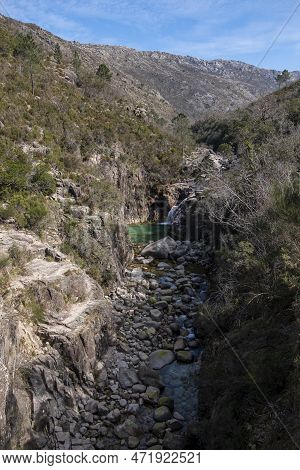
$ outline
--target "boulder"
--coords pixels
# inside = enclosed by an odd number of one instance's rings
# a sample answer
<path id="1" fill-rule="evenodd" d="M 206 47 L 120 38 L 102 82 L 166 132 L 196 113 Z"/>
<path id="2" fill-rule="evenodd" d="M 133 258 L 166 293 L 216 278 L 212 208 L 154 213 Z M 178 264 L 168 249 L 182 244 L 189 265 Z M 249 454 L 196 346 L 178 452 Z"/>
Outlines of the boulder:
<path id="1" fill-rule="evenodd" d="M 158 321 L 158 322 L 161 321 L 163 315 L 161 311 L 157 309 L 152 309 L 150 312 L 150 314 L 153 320 Z"/>
<path id="2" fill-rule="evenodd" d="M 191 351 L 178 351 L 176 354 L 176 358 L 179 362 L 188 363 L 192 363 L 194 359 L 193 355 Z"/>
<path id="3" fill-rule="evenodd" d="M 141 366 L 138 372 L 138 375 L 141 381 L 144 385 L 156 387 L 160 389 L 164 388 L 164 386 L 162 382 L 159 374 L 157 371 L 150 368 L 146 366 Z"/>
<path id="4" fill-rule="evenodd" d="M 123 389 L 130 388 L 134 385 L 140 382 L 137 375 L 134 369 L 124 368 L 126 367 L 120 367 L 119 372 L 118 379 L 120 384 Z"/>
<path id="5" fill-rule="evenodd" d="M 154 258 L 161 259 L 165 259 L 171 257 L 172 253 L 176 250 L 177 246 L 177 244 L 175 240 L 170 237 L 166 237 L 162 239 L 151 243 L 144 248 L 141 253 L 142 256 L 151 256 Z"/>
<path id="6" fill-rule="evenodd" d="M 160 406 L 167 406 L 172 412 L 174 409 L 174 400 L 170 397 L 164 396 L 160 398 L 158 404 Z"/>
<path id="7" fill-rule="evenodd" d="M 141 435 L 141 429 L 138 424 L 135 418 L 128 418 L 121 424 L 114 429 L 115 434 L 121 439 L 125 438 L 129 436 L 133 436 L 137 437 Z"/>
<path id="8" fill-rule="evenodd" d="M 165 406 L 159 406 L 154 412 L 154 420 L 158 422 L 164 422 L 169 420 L 172 418 L 172 414 L 169 408 Z"/>
<path id="9" fill-rule="evenodd" d="M 174 346 L 174 351 L 178 351 L 186 349 L 185 348 L 185 342 L 183 338 L 178 338 L 175 343 Z"/>
<path id="10" fill-rule="evenodd" d="M 162 368 L 167 365 L 171 363 L 175 360 L 175 356 L 173 352 L 169 350 L 163 350 L 163 349 L 155 351 L 149 355 L 149 364 L 151 368 L 156 370 Z"/>

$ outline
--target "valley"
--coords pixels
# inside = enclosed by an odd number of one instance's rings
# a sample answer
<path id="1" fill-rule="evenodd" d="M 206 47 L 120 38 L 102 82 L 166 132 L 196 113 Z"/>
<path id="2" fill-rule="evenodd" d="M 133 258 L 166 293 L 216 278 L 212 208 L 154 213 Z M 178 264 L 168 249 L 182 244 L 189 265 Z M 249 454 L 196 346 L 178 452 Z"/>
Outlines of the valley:
<path id="1" fill-rule="evenodd" d="M 209 61 L 157 52 L 141 52 L 123 47 L 83 44 L 63 40 L 35 25 L 23 23 L 0 16 L 0 448 L 9 450 L 200 449 L 298 449 L 300 440 L 299 333 L 299 290 L 300 264 L 299 197 L 300 91 L 299 72 L 292 72 L 290 83 L 276 91 L 276 71 L 261 69 L 236 61 Z"/>

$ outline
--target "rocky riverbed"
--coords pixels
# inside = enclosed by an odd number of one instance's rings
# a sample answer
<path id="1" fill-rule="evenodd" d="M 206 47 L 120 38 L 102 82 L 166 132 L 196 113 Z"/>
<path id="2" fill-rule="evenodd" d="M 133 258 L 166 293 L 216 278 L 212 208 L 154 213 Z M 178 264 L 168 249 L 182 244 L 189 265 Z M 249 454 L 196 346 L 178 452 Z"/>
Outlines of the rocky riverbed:
<path id="1" fill-rule="evenodd" d="M 194 321 L 199 306 L 204 300 L 208 285 L 207 279 L 204 273 L 209 264 L 209 256 L 200 243 L 176 242 L 172 248 L 171 259 L 156 260 L 152 257 L 137 256 L 131 268 L 127 270 L 125 279 L 110 296 L 116 312 L 115 324 L 117 337 L 116 344 L 110 347 L 102 362 L 98 364 L 97 385 L 86 390 L 86 395 L 78 398 L 79 413 L 57 423 L 55 430 L 57 439 L 61 448 L 84 449 L 183 449 L 193 445 L 193 440 L 197 432 L 197 402 L 198 398 L 197 383 L 199 372 L 201 353 L 201 346 L 195 334 Z M 194 266 L 199 267 L 196 273 Z"/>

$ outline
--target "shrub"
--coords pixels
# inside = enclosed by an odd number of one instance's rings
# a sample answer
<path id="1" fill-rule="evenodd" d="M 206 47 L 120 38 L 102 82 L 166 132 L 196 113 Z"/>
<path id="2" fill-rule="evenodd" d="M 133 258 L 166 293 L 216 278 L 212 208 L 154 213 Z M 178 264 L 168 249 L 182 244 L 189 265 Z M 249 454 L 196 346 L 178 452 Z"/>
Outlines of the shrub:
<path id="1" fill-rule="evenodd" d="M 34 172 L 31 178 L 31 182 L 35 190 L 43 194 L 44 195 L 50 195 L 54 193 L 56 188 L 56 182 L 54 177 L 49 173 L 49 168 L 45 165 L 41 164 L 36 167 Z"/>
<path id="2" fill-rule="evenodd" d="M 42 227 L 44 219 L 48 213 L 44 198 L 40 197 L 40 196 L 21 193 L 15 193 L 10 200 L 8 206 L 6 210 L 6 217 L 13 217 L 16 221 L 17 225 L 22 228 L 32 229 L 36 230 Z"/>

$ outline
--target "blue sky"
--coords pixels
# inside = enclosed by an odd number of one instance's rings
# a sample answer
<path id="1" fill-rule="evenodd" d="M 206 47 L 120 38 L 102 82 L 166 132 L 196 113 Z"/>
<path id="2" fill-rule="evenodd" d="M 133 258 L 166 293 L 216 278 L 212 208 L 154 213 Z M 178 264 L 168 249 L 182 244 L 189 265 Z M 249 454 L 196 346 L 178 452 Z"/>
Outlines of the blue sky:
<path id="1" fill-rule="evenodd" d="M 297 0 L 132 0 L 16 0 L 0 0 L 0 11 L 22 21 L 33 22 L 50 31 L 66 39 L 84 42 L 129 46 L 141 50 L 157 50 L 209 59 L 219 58 L 240 60 L 257 65 L 285 21 L 298 4 Z M 300 70 L 300 7 L 262 64 L 265 68 Z"/>

